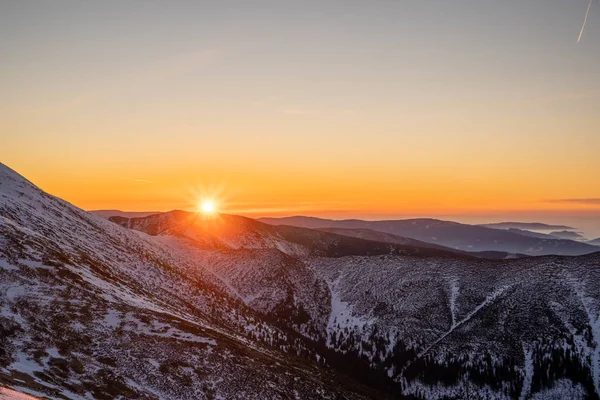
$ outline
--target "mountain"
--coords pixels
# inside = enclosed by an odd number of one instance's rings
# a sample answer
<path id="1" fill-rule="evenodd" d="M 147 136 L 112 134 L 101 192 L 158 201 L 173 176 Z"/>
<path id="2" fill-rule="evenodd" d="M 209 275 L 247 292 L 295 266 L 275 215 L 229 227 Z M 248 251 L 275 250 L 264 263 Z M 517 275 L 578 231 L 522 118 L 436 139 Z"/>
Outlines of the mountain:
<path id="1" fill-rule="evenodd" d="M 458 254 L 490 259 L 500 259 L 521 257 L 525 255 L 502 252 L 489 251 L 481 252 L 467 252 L 417 240 L 377 231 L 369 229 L 354 229 L 332 228 L 324 228 L 320 231 L 328 232 L 340 235 L 354 237 L 378 242 L 409 245 L 426 249 L 434 249 L 441 250 Z"/>
<path id="2" fill-rule="evenodd" d="M 155 399 L 226 398 L 287 398 L 290 393 L 302 398 L 344 398 L 383 397 L 321 364 L 313 345 L 289 328 L 281 328 L 244 303 L 228 286 L 195 258 L 176 248 L 87 213 L 42 191 L 7 167 L 0 165 L 0 383 L 40 397 L 63 398 L 132 398 Z"/>
<path id="3" fill-rule="evenodd" d="M 596 238 L 598 239 L 591 240 L 586 243 L 596 246 L 600 246 L 600 238 Z"/>
<path id="4" fill-rule="evenodd" d="M 332 220 L 298 216 L 300 217 L 272 218 L 262 218 L 258 221 L 274 225 L 288 225 L 316 229 L 332 228 L 353 229 L 368 229 L 422 241 L 469 252 L 498 251 L 516 254 L 537 255 L 580 255 L 589 254 L 597 251 L 597 247 L 575 241 L 555 238 L 551 239 L 538 238 L 502 229 L 494 229 L 485 227 L 431 219 L 419 219 L 376 221 L 350 220 Z"/>
<path id="5" fill-rule="evenodd" d="M 494 260 L 417 246 L 411 241 L 402 245 L 289 226 L 270 226 L 247 218 L 225 215 L 209 219 L 179 211 L 138 218 L 116 218 L 113 222 L 90 214 L 45 193 L 7 167 L 0 167 L 0 385 L 45 398 L 231 399 L 513 399 L 600 398 L 600 253 L 576 257 L 552 256 Z"/>
<path id="6" fill-rule="evenodd" d="M 556 237 L 549 234 L 542 233 L 514 228 L 508 228 L 507 231 L 515 233 L 526 236 L 543 239 L 556 239 Z"/>
<path id="7" fill-rule="evenodd" d="M 222 250 L 228 257 L 209 255 L 203 260 L 210 270 L 227 282 L 248 305 L 280 319 L 292 314 L 287 323 L 304 336 L 325 343 L 321 351 L 328 363 L 344 373 L 355 377 L 372 370 L 369 384 L 384 385 L 386 376 L 400 394 L 420 398 L 464 398 L 470 395 L 479 398 L 516 398 L 535 393 L 538 398 L 572 398 L 594 396 L 600 366 L 595 360 L 600 334 L 600 283 L 600 254 L 577 258 L 549 257 L 514 260 L 490 260 L 456 256 L 380 254 L 376 256 L 364 254 L 344 255 L 308 250 L 329 239 L 327 234 L 314 241 L 294 241 L 302 246 L 289 253 L 290 245 L 277 244 L 288 254 L 270 253 L 277 258 L 266 262 L 254 253 L 267 251 L 264 244 L 318 233 L 306 229 L 284 226 L 268 227 L 240 217 L 225 216 L 218 226 L 245 226 L 231 235 L 232 228 L 211 229 L 210 225 L 215 223 L 194 215 L 177 212 L 177 218 L 168 213 L 162 215 L 161 230 L 150 223 L 156 216 L 119 222 L 134 229 L 142 229 L 163 240 L 175 240 L 187 243 L 186 253 L 197 252 L 197 258 L 206 250 L 189 239 L 195 237 L 198 225 L 204 233 L 226 238 L 227 243 L 248 243 L 235 236 L 252 236 L 254 249 Z M 376 232 L 333 229 L 326 232 L 414 245 L 416 241 Z M 314 321 L 310 324 L 297 325 L 302 321 Z M 280 299 L 280 304 L 273 304 L 272 298 Z M 276 310 L 288 308 L 284 314 Z"/>
<path id="8" fill-rule="evenodd" d="M 331 285 L 334 308 L 330 317 L 328 341 L 342 351 L 353 351 L 376 362 L 402 387 L 402 393 L 429 399 L 452 398 L 598 398 L 600 377 L 600 253 L 576 258 L 544 257 L 497 261 L 484 260 L 451 262 L 400 260 L 389 257 L 378 258 L 318 259 L 311 262 L 313 269 Z"/>
<path id="9" fill-rule="evenodd" d="M 241 249 L 276 249 L 288 255 L 300 257 L 313 256 L 340 257 L 355 255 L 371 256 L 392 254 L 422 256 L 455 257 L 459 254 L 465 257 L 475 257 L 476 255 L 414 240 L 385 241 L 375 237 L 369 238 L 292 226 L 276 226 L 263 223 L 246 217 L 222 214 L 217 218 L 207 217 L 191 212 L 178 210 L 139 218 L 110 217 L 110 221 L 127 228 L 143 232 L 153 236 L 173 236 L 194 241 L 196 246 L 206 250 Z M 493 258 L 505 258 L 508 253 L 491 254 Z"/>
<path id="10" fill-rule="evenodd" d="M 541 223 L 535 222 L 531 223 L 527 222 L 499 222 L 501 223 L 496 223 L 480 224 L 479 226 L 498 229 L 509 229 L 532 230 L 540 230 L 544 231 L 557 230 L 574 230 L 575 228 L 563 225 L 552 225 Z"/>
<path id="11" fill-rule="evenodd" d="M 580 234 L 575 232 L 563 230 L 564 231 L 555 231 L 550 233 L 549 235 L 560 238 L 564 239 L 577 240 L 584 240 L 585 238 Z"/>

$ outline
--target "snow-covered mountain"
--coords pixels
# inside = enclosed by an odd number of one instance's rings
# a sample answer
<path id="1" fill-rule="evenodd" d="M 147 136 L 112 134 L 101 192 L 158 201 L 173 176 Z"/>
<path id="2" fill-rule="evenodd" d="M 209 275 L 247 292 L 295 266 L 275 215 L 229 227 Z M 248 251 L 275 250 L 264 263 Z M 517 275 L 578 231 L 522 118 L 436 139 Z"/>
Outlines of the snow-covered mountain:
<path id="1" fill-rule="evenodd" d="M 237 216 L 222 216 L 209 220 L 192 213 L 171 212 L 137 218 L 119 217 L 110 221 L 90 214 L 45 193 L 7 167 L 0 166 L 0 384 L 42 397 L 56 398 L 233 399 L 356 399 L 415 398 L 424 399 L 597 398 L 600 391 L 600 253 L 576 257 L 547 256 L 512 259 L 488 259 L 432 247 L 421 247 L 391 236 L 381 243 L 362 231 L 362 237 L 287 226 L 271 226 Z"/>
<path id="2" fill-rule="evenodd" d="M 318 362 L 319 356 L 312 345 L 290 329 L 282 329 L 248 306 L 222 281 L 193 257 L 166 243 L 91 215 L 42 191 L 7 167 L 0 165 L 0 383 L 39 396 L 54 398 L 102 398 L 193 399 L 238 398 L 358 398 L 378 392 L 346 379 Z"/>
<path id="3" fill-rule="evenodd" d="M 288 225 L 316 229 L 334 228 L 351 229 L 367 229 L 418 240 L 468 252 L 497 251 L 538 256 L 543 255 L 582 255 L 592 253 L 598 250 L 594 246 L 576 241 L 557 238 L 542 238 L 509 230 L 492 228 L 476 225 L 471 225 L 425 218 L 417 219 L 378 221 L 350 220 L 333 220 L 299 216 L 301 217 L 267 218 L 258 219 L 262 222 L 274 225 Z"/>
<path id="4" fill-rule="evenodd" d="M 576 258 L 548 257 L 501 261 L 400 260 L 392 257 L 372 258 L 318 259 L 311 262 L 312 268 L 331 286 L 333 307 L 328 328 L 328 341 L 337 349 L 356 353 L 383 368 L 402 387 L 401 392 L 429 399 L 456 398 L 597 398 L 600 388 L 600 254 Z"/>

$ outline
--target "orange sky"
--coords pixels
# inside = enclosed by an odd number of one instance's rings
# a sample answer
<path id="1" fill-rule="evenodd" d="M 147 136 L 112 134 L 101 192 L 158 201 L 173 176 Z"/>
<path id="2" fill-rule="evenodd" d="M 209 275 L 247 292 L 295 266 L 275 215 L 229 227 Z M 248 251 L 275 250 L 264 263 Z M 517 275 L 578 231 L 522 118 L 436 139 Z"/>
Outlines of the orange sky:
<path id="1" fill-rule="evenodd" d="M 201 196 L 217 197 L 222 211 L 252 215 L 295 214 L 350 216 L 379 215 L 507 215 L 537 211 L 558 214 L 600 215 L 600 134 L 600 52 L 600 29 L 592 17 L 581 42 L 575 43 L 583 11 L 566 2 L 538 0 L 516 7 L 514 2 L 382 2 L 370 7 L 365 3 L 310 2 L 253 7 L 178 3 L 177 7 L 149 3 L 143 11 L 123 2 L 77 3 L 77 7 L 50 2 L 27 6 L 20 2 L 0 5 L 0 48 L 4 56 L 0 85 L 0 160 L 46 190 L 86 209 L 160 210 L 193 209 Z"/>
<path id="2" fill-rule="evenodd" d="M 148 163 L 133 165 L 126 163 L 109 165 L 81 162 L 78 168 L 73 168 L 67 163 L 49 169 L 42 159 L 39 164 L 30 163 L 17 169 L 44 189 L 86 209 L 115 208 L 132 211 L 161 211 L 173 209 L 194 209 L 202 199 L 211 198 L 218 203 L 220 211 L 254 216 L 304 214 L 343 217 L 374 214 L 385 215 L 514 215 L 529 210 L 546 210 L 551 215 L 571 214 L 594 215 L 600 208 L 597 204 L 584 204 L 577 202 L 556 202 L 547 200 L 562 198 L 577 190 L 578 181 L 557 188 L 552 179 L 539 179 L 540 169 L 533 167 L 521 175 L 519 180 L 513 178 L 514 170 L 504 171 L 500 168 L 480 169 L 460 179 L 443 170 L 443 164 L 438 170 L 410 171 L 409 167 L 396 169 L 385 166 L 349 165 L 328 167 L 315 165 L 305 168 L 265 162 L 252 168 L 237 167 L 228 170 L 218 165 L 177 164 L 174 160 L 162 169 Z M 568 172 L 562 172 L 562 177 L 555 174 L 553 178 L 568 181 Z M 591 176 L 587 182 L 594 182 Z"/>

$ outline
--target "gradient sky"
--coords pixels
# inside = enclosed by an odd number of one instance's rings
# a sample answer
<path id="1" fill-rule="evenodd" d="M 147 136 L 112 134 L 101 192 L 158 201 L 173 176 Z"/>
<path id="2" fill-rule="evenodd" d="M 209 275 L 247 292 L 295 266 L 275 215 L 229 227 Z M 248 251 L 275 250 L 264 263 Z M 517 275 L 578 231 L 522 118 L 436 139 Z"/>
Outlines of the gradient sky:
<path id="1" fill-rule="evenodd" d="M 593 4 L 581 43 L 576 43 L 588 0 L 541 0 L 269 1 L 11 1 L 0 1 L 0 160 L 51 193 L 87 209 L 161 210 L 194 208 L 200 196 L 216 196 L 225 211 L 250 215 L 299 214 L 338 216 L 393 215 L 445 215 L 600 216 L 600 3 Z"/>

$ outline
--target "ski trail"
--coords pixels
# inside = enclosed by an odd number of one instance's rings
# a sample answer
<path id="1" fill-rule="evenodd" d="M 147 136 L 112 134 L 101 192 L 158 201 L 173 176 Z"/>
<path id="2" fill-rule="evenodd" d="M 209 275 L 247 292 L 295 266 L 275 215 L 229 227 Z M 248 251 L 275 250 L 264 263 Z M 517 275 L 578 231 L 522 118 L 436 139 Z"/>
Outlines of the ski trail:
<path id="1" fill-rule="evenodd" d="M 451 326 L 451 328 L 426 348 L 422 352 L 417 355 L 417 359 L 423 357 L 429 350 L 435 346 L 453 332 L 457 328 L 467 322 L 476 314 L 483 308 L 487 306 L 493 302 L 503 293 L 512 286 L 512 284 L 500 288 L 495 291 L 491 294 L 487 296 L 485 300 L 481 303 L 461 320 Z"/>
<path id="2" fill-rule="evenodd" d="M 534 370 L 533 364 L 532 349 L 527 349 L 523 344 L 524 360 L 524 364 L 525 374 L 523 382 L 523 387 L 520 396 L 520 400 L 524 400 L 528 397 L 531 390 L 532 381 Z"/>

